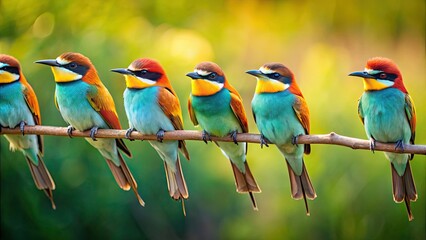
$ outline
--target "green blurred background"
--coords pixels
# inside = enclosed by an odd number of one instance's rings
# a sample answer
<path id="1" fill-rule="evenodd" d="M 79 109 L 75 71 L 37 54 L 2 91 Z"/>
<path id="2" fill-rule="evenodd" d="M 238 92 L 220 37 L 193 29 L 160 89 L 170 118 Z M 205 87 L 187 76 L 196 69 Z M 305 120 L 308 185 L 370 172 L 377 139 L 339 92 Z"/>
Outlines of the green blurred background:
<path id="1" fill-rule="evenodd" d="M 421 0 L 349 1 L 222 1 L 157 0 L 153 1 L 98 1 L 76 0 L 70 1 L 0 0 L 0 52 L 12 55 L 20 60 L 24 73 L 38 95 L 44 125 L 66 126 L 55 106 L 53 98 L 55 86 L 50 68 L 32 63 L 38 59 L 54 58 L 66 51 L 81 52 L 92 60 L 101 78 L 113 96 L 124 129 L 128 127 L 124 111 L 122 93 L 125 87 L 122 76 L 109 72 L 111 68 L 125 67 L 138 57 L 155 58 L 161 62 L 181 100 L 185 129 L 195 129 L 189 120 L 186 103 L 190 90 L 190 81 L 185 75 L 200 61 L 211 60 L 221 65 L 230 81 L 243 97 L 251 132 L 257 132 L 251 113 L 250 105 L 256 82 L 254 78 L 244 73 L 248 69 L 256 69 L 266 62 L 279 61 L 292 69 L 310 107 L 312 134 L 335 133 L 365 139 L 364 129 L 357 115 L 357 100 L 363 90 L 361 80 L 346 76 L 352 71 L 363 69 L 368 58 L 375 56 L 390 57 L 400 66 L 407 87 L 416 104 L 418 120 L 416 143 L 426 144 L 425 2 Z M 1 238 L 6 239 L 75 239 L 90 238 L 117 239 L 392 239 L 425 239 L 426 157 L 418 154 L 411 163 L 419 195 L 418 201 L 412 204 L 415 220 L 408 222 L 404 204 L 395 204 L 392 199 L 390 166 L 383 154 L 335 146 L 313 145 L 311 154 L 304 159 L 318 195 L 316 201 L 310 201 L 311 217 L 306 217 L 303 202 L 291 200 L 288 176 L 284 159 L 274 146 L 262 149 L 256 144 L 250 144 L 248 159 L 252 170 L 263 192 L 256 195 L 260 211 L 252 211 L 248 196 L 236 194 L 230 165 L 215 145 L 190 140 L 187 144 L 192 160 L 182 163 L 191 196 L 186 203 L 187 217 L 183 217 L 180 203 L 171 200 L 168 195 L 163 165 L 158 155 L 145 141 L 126 141 L 134 156 L 128 163 L 139 184 L 139 191 L 147 205 L 143 208 L 139 206 L 132 192 L 125 192 L 119 189 L 100 154 L 81 138 L 46 136 L 45 141 L 45 161 L 57 184 L 54 195 L 58 210 L 52 210 L 44 194 L 36 189 L 22 154 L 9 152 L 6 139 L 1 136 Z"/>

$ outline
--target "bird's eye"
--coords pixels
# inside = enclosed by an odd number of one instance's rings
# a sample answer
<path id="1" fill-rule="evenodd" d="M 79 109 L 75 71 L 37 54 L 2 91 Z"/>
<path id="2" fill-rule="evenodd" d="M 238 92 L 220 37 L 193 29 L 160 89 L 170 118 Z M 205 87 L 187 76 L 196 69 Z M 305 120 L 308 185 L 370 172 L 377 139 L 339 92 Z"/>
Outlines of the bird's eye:
<path id="1" fill-rule="evenodd" d="M 386 73 L 382 73 L 378 76 L 382 79 L 386 79 L 387 78 L 387 74 Z"/>
<path id="2" fill-rule="evenodd" d="M 73 69 L 77 68 L 77 64 L 73 62 L 69 64 L 69 66 L 72 70 Z"/>
<path id="3" fill-rule="evenodd" d="M 280 76 L 280 74 L 278 73 L 274 73 L 273 76 L 274 78 L 278 79 Z"/>
<path id="4" fill-rule="evenodd" d="M 208 79 L 215 79 L 216 78 L 216 74 L 215 73 L 211 73 L 208 77 L 210 78 Z"/>
<path id="5" fill-rule="evenodd" d="M 149 72 L 146 70 L 142 70 L 140 71 L 141 75 L 147 74 L 145 73 Z"/>

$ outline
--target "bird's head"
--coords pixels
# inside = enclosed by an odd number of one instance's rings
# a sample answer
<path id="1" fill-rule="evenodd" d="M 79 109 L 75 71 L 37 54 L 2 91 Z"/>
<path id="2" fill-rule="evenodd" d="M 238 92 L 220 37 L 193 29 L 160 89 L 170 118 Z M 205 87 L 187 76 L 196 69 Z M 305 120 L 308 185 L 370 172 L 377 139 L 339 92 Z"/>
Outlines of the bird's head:
<path id="1" fill-rule="evenodd" d="M 79 80 L 83 80 L 89 82 L 93 82 L 97 80 L 98 76 L 95 68 L 91 62 L 90 59 L 79 53 L 67 52 L 69 53 L 64 53 L 55 59 L 39 60 L 35 62 L 41 64 L 50 66 L 54 75 L 55 81 L 59 83 L 76 81 Z"/>
<path id="2" fill-rule="evenodd" d="M 216 64 L 212 62 L 201 62 L 195 67 L 194 71 L 185 75 L 191 78 L 192 94 L 195 96 L 207 96 L 212 95 L 220 91 L 226 84 L 226 78 L 221 68 Z"/>
<path id="3" fill-rule="evenodd" d="M 349 76 L 354 76 L 363 78 L 364 86 L 364 91 L 371 91 L 380 90 L 392 87 L 400 90 L 405 93 L 408 93 L 403 83 L 402 75 L 399 70 L 397 65 L 391 60 L 386 58 L 380 57 L 376 57 L 368 60 L 364 71 L 359 71 L 350 73 Z"/>
<path id="4" fill-rule="evenodd" d="M 294 90 L 298 90 L 298 88 L 294 78 L 294 74 L 286 67 L 280 63 L 269 63 L 265 64 L 257 70 L 250 70 L 245 72 L 254 76 L 258 79 L 256 89 L 256 93 L 269 93 L 280 92 L 288 89 L 292 90 L 294 87 Z"/>
<path id="5" fill-rule="evenodd" d="M 170 84 L 166 74 L 160 63 L 155 60 L 147 58 L 139 58 L 134 61 L 130 64 L 128 68 L 124 68 L 112 69 L 111 71 L 119 73 L 124 75 L 126 82 L 127 88 L 140 89 L 149 87 L 154 86 L 158 86 L 169 87 Z"/>
<path id="6" fill-rule="evenodd" d="M 21 71 L 20 65 L 18 60 L 11 56 L 4 54 L 0 54 L 0 84 L 5 84 L 20 80 L 22 74 Z"/>

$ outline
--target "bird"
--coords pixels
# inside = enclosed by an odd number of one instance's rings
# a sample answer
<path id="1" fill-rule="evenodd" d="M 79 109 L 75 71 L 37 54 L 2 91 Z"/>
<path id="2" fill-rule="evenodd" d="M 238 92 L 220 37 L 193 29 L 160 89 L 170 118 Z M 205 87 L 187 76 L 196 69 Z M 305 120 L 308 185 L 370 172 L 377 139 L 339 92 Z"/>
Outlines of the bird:
<path id="1" fill-rule="evenodd" d="M 248 144 L 244 142 L 237 143 L 237 133 L 248 133 L 249 129 L 246 115 L 241 96 L 229 82 L 221 68 L 215 63 L 206 61 L 198 64 L 193 72 L 186 74 L 191 80 L 191 92 L 188 102 L 188 107 L 191 121 L 195 126 L 199 125 L 203 130 L 203 139 L 206 144 L 211 135 L 222 137 L 230 135 L 234 142 L 215 142 L 222 152 L 230 161 L 235 179 L 236 189 L 237 193 L 248 193 L 254 210 L 258 210 L 256 201 L 253 193 L 260 193 L 261 191 L 249 167 L 246 157 Z"/>
<path id="2" fill-rule="evenodd" d="M 158 61 L 150 58 L 138 58 L 131 63 L 128 68 L 122 68 L 112 69 L 111 71 L 124 75 L 126 84 L 126 88 L 123 95 L 126 114 L 129 122 L 129 128 L 126 133 L 127 138 L 130 138 L 132 132 L 136 130 L 144 134 L 155 134 L 158 140 L 149 142 L 163 160 L 170 197 L 176 200 L 181 200 L 184 214 L 185 214 L 184 200 L 189 197 L 187 186 L 182 170 L 179 151 L 184 155 L 187 160 L 191 160 L 184 140 L 175 141 L 167 140 L 163 141 L 165 131 L 183 130 L 183 123 L 180 103 L 177 95 L 173 88 L 165 71 Z"/>
<path id="3" fill-rule="evenodd" d="M 39 135 L 24 135 L 24 131 L 25 125 L 41 125 L 41 116 L 38 101 L 35 93 L 33 89 L 26 79 L 22 71 L 21 66 L 18 60 L 10 55 L 0 54 L 0 133 L 2 127 L 14 128 L 19 127 L 23 135 L 4 135 L 9 142 L 11 151 L 18 150 L 22 152 L 26 159 L 35 184 L 38 189 L 43 191 L 49 199 L 53 209 L 57 209 L 53 199 L 53 191 L 55 188 L 55 183 L 43 160 L 43 138 Z"/>
<path id="4" fill-rule="evenodd" d="M 95 68 L 90 59 L 80 53 L 66 52 L 55 59 L 39 60 L 35 62 L 41 64 L 50 66 L 53 73 L 56 84 L 55 97 L 55 104 L 63 118 L 69 125 L 68 130 L 68 134 L 71 138 L 74 128 L 80 131 L 90 130 L 90 138 L 85 138 L 90 144 L 98 150 L 105 159 L 119 187 L 126 191 L 132 189 L 140 205 L 145 206 L 143 199 L 139 195 L 137 188 L 137 183 L 126 163 L 119 151 L 120 150 L 129 157 L 133 156 L 122 139 L 106 139 L 108 138 L 96 139 L 95 136 L 99 128 L 106 129 L 122 129 L 120 124 L 113 99 L 108 90 L 101 81 Z"/>
<path id="5" fill-rule="evenodd" d="M 382 57 L 375 57 L 368 60 L 364 70 L 350 73 L 349 76 L 359 77 L 363 79 L 364 91 L 358 102 L 358 114 L 364 126 L 366 134 L 370 141 L 370 149 L 374 152 L 376 140 L 383 143 L 396 143 L 395 149 L 403 149 L 405 144 L 414 144 L 415 139 L 416 119 L 416 112 L 414 103 L 405 86 L 402 75 L 397 65 L 390 59 Z M 390 162 L 392 179 L 393 200 L 398 203 L 404 201 L 406 206 L 409 222 L 414 219 L 411 209 L 410 202 L 417 200 L 417 192 L 410 164 L 415 154 L 383 152 Z"/>
<path id="6" fill-rule="evenodd" d="M 261 135 L 261 147 L 267 146 L 268 142 L 274 143 L 285 158 L 289 174 L 292 198 L 297 200 L 303 198 L 305 203 L 306 215 L 310 215 L 307 199 L 313 200 L 317 196 L 308 174 L 303 158 L 304 154 L 310 154 L 311 149 L 309 144 L 296 144 L 297 137 L 301 135 L 305 135 L 310 133 L 310 123 L 308 106 L 299 87 L 298 86 L 294 75 L 290 69 L 280 63 L 274 62 L 270 63 L 266 63 L 257 70 L 250 70 L 245 72 L 258 78 L 254 96 L 252 100 L 252 110 L 255 122 Z"/>

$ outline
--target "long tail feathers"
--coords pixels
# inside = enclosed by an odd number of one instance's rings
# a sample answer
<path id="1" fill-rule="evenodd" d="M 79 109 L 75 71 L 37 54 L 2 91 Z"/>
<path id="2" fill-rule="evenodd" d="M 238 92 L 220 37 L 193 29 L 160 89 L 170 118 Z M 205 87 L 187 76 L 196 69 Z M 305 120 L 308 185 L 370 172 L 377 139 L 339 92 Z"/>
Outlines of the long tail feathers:
<path id="1" fill-rule="evenodd" d="M 166 162 L 164 162 L 164 166 L 165 170 L 169 193 L 171 197 L 175 200 L 181 200 L 182 202 L 182 206 L 183 214 L 186 216 L 184 201 L 186 199 L 189 197 L 188 191 L 184 176 L 183 175 L 181 166 L 179 156 L 178 156 L 175 167 L 176 171 L 177 172 L 175 172 L 168 166 Z"/>
<path id="2" fill-rule="evenodd" d="M 310 213 L 307 201 L 307 199 L 313 200 L 317 197 L 316 193 L 313 187 L 311 182 L 306 168 L 304 162 L 303 165 L 302 172 L 300 176 L 297 176 L 287 161 L 286 161 L 289 174 L 291 190 L 292 198 L 298 200 L 303 198 L 305 203 L 306 213 L 309 217 Z"/>
<path id="3" fill-rule="evenodd" d="M 111 160 L 107 159 L 106 160 L 107 163 L 119 187 L 126 191 L 130 190 L 130 188 L 132 189 L 139 202 L 141 206 L 145 206 L 145 202 L 143 200 L 140 196 L 137 189 L 137 184 L 135 180 L 126 163 L 122 157 L 120 153 L 118 153 L 118 154 L 120 161 L 120 166 L 116 166 Z"/>
<path id="4" fill-rule="evenodd" d="M 35 184 L 38 189 L 43 190 L 46 195 L 49 199 L 51 203 L 53 209 L 57 209 L 53 199 L 53 194 L 52 190 L 56 189 L 55 188 L 55 184 L 49 172 L 44 163 L 43 159 L 39 156 L 38 157 L 38 166 L 33 163 L 28 157 L 26 157 L 28 165 L 29 165 L 30 171 L 34 180 Z"/>
<path id="5" fill-rule="evenodd" d="M 239 170 L 237 166 L 231 162 L 232 168 L 234 174 L 235 182 L 238 194 L 239 193 L 249 193 L 249 194 L 253 207 L 254 210 L 258 210 L 256 201 L 254 196 L 253 193 L 260 193 L 261 191 L 258 185 L 257 184 L 255 179 L 251 172 L 249 167 L 247 161 L 243 164 L 245 164 L 245 173 L 243 173 Z"/>
<path id="6" fill-rule="evenodd" d="M 411 210 L 410 201 L 417 201 L 417 192 L 412 174 L 410 163 L 411 162 L 407 161 L 406 169 L 402 177 L 398 175 L 398 173 L 391 162 L 392 175 L 393 197 L 395 202 L 399 203 L 403 201 L 405 202 L 406 207 L 409 221 L 412 221 L 414 218 Z"/>

